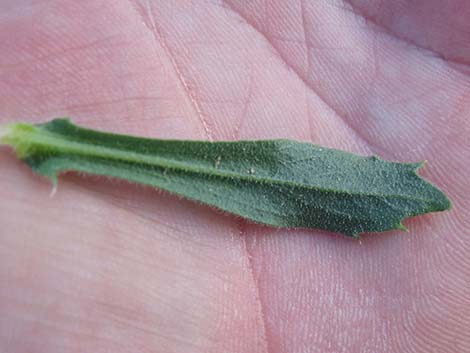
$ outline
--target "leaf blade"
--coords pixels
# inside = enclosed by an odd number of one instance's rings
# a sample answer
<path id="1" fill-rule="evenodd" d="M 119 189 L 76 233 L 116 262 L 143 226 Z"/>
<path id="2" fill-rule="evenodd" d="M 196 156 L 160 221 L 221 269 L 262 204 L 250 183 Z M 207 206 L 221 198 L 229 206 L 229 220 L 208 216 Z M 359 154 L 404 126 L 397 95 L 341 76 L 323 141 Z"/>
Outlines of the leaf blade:
<path id="1" fill-rule="evenodd" d="M 160 188 L 175 194 L 203 203 L 256 222 L 278 227 L 299 227 L 324 229 L 355 237 L 364 232 L 373 232 L 404 228 L 401 222 L 404 218 L 430 212 L 447 210 L 451 203 L 442 192 L 430 183 L 419 177 L 416 171 L 422 164 L 388 162 L 375 157 L 363 157 L 341 151 L 288 140 L 273 140 L 218 142 L 144 139 L 136 137 L 106 133 L 82 128 L 74 125 L 65 119 L 56 119 L 40 125 L 14 124 L 9 129 L 10 133 L 3 137 L 4 143 L 11 145 L 19 155 L 34 171 L 55 181 L 56 175 L 63 171 L 70 170 L 119 178 Z"/>

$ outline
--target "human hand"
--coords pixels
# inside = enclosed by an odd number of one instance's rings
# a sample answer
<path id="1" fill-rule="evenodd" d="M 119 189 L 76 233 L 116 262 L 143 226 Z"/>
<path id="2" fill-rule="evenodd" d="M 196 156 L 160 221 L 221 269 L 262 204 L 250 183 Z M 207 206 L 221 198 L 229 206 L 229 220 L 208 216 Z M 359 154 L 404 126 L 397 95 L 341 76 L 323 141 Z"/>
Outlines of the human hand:
<path id="1" fill-rule="evenodd" d="M 419 173 L 442 188 L 454 203 L 451 212 L 423 216 L 405 221 L 409 231 L 363 236 L 361 243 L 319 231 L 274 229 L 250 224 L 152 189 L 113 180 L 68 174 L 60 178 L 57 194 L 50 198 L 50 186 L 2 150 L 0 159 L 0 351 L 17 352 L 297 352 L 470 352 L 469 326 L 470 224 L 469 142 L 470 84 L 469 3 L 455 0 L 446 2 L 445 10 L 438 1 L 233 1 L 75 2 L 62 0 L 35 3 L 16 1 L 0 3 L 0 122 L 30 118 L 37 122 L 64 115 L 85 126 L 122 133 L 167 138 L 218 139 L 290 138 L 400 161 L 429 161 Z"/>

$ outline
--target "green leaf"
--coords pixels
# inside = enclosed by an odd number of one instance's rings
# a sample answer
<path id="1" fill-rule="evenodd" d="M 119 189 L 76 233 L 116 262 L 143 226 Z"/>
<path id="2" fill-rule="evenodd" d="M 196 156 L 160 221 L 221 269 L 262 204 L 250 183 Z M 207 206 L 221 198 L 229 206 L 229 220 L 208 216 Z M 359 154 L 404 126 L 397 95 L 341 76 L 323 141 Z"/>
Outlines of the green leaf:
<path id="1" fill-rule="evenodd" d="M 0 135 L 0 142 L 12 146 L 20 159 L 30 166 L 32 170 L 56 182 L 57 173 L 70 170 L 120 178 L 133 182 L 149 185 L 220 209 L 258 223 L 279 227 L 298 227 L 323 229 L 355 237 L 364 232 L 379 232 L 394 229 L 405 229 L 401 223 L 404 218 L 435 211 L 442 211 L 450 208 L 450 202 L 441 191 L 415 174 L 421 163 L 401 163 L 385 161 L 374 156 L 364 157 L 341 151 L 288 140 L 272 140 L 221 142 L 147 139 L 95 131 L 75 126 L 66 119 L 55 119 L 45 124 L 33 125 L 20 123 L 7 126 Z"/>

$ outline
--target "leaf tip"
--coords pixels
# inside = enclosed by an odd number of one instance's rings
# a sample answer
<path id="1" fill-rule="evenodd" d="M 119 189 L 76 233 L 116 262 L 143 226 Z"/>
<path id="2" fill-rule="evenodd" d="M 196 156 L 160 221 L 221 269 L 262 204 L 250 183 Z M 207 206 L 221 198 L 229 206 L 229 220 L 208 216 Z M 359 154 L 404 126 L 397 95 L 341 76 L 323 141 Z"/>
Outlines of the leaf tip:
<path id="1" fill-rule="evenodd" d="M 433 197 L 430 201 L 428 205 L 429 206 L 426 212 L 436 212 L 449 210 L 452 208 L 452 204 L 450 200 L 445 193 L 436 186 L 418 175 L 417 171 L 426 164 L 429 162 L 426 160 L 415 163 L 410 163 L 411 168 L 413 173 L 422 179 L 427 185 L 427 187 L 432 189 L 433 193 Z"/>
<path id="2" fill-rule="evenodd" d="M 452 204 L 449 198 L 442 191 L 438 190 L 439 194 L 434 203 L 433 207 L 430 211 L 444 211 L 449 210 L 452 208 Z"/>
<path id="3" fill-rule="evenodd" d="M 453 206 L 451 201 L 444 193 L 445 198 L 444 205 L 444 209 L 442 210 L 451 210 Z"/>

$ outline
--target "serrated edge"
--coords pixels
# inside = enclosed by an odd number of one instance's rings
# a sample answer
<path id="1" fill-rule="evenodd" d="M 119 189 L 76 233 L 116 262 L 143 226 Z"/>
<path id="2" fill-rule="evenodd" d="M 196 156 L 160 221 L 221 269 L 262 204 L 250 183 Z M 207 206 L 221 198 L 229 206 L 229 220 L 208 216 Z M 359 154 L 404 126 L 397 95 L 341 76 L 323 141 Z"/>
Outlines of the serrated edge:
<path id="1" fill-rule="evenodd" d="M 419 170 L 421 168 L 426 164 L 429 162 L 426 160 L 422 160 L 422 161 L 414 163 L 413 163 L 415 167 L 414 170 L 415 172 Z"/>
<path id="2" fill-rule="evenodd" d="M 396 230 L 399 230 L 407 232 L 409 231 L 407 227 L 401 222 L 399 222 L 395 227 Z"/>

